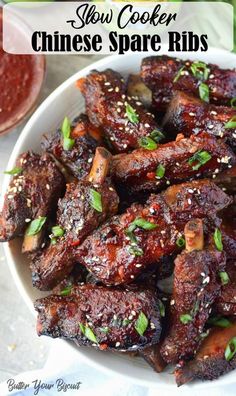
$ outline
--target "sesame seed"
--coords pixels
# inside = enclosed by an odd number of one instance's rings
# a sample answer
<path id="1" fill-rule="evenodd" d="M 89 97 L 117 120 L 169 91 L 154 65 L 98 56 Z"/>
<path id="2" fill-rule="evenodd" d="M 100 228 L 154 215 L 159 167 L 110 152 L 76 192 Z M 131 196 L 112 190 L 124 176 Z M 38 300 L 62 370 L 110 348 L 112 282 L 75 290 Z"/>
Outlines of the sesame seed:
<path id="1" fill-rule="evenodd" d="M 188 198 L 188 203 L 190 206 L 192 202 L 190 198 Z"/>
<path id="2" fill-rule="evenodd" d="M 129 315 L 128 319 L 131 320 L 133 319 L 133 316 L 131 315 Z"/>
<path id="3" fill-rule="evenodd" d="M 217 112 L 212 110 L 211 112 L 210 110 L 210 114 L 213 115 L 217 115 Z"/>
<path id="4" fill-rule="evenodd" d="M 119 92 L 119 87 L 115 87 L 115 92 Z"/>
<path id="5" fill-rule="evenodd" d="M 196 113 L 192 112 L 189 113 L 189 114 L 191 117 L 196 115 Z"/>
<path id="6" fill-rule="evenodd" d="M 26 218 L 25 221 L 26 223 L 31 222 L 31 219 L 30 218 Z"/>
<path id="7" fill-rule="evenodd" d="M 123 106 L 123 102 L 119 101 L 117 101 L 117 105 L 119 106 Z"/>
<path id="8" fill-rule="evenodd" d="M 134 279 L 134 275 L 131 275 L 130 278 L 133 279 Z"/>
<path id="9" fill-rule="evenodd" d="M 215 77 L 214 74 L 210 74 L 209 77 L 209 79 L 213 79 Z"/>
<path id="10" fill-rule="evenodd" d="M 136 264 L 135 266 L 138 268 L 139 268 L 143 265 L 141 264 Z"/>
<path id="11" fill-rule="evenodd" d="M 211 123 L 208 127 L 208 129 L 213 129 L 214 127 L 213 123 L 212 125 Z"/>
<path id="12" fill-rule="evenodd" d="M 121 112 L 121 108 L 119 106 L 117 109 L 118 114 L 119 113 Z"/>
<path id="13" fill-rule="evenodd" d="M 108 91 L 108 92 L 112 92 L 113 90 L 113 88 L 109 88 Z"/>
<path id="14" fill-rule="evenodd" d="M 150 127 L 150 124 L 146 123 L 143 125 L 147 128 Z"/>
<path id="15" fill-rule="evenodd" d="M 175 304 L 175 300 L 173 298 L 170 302 L 170 305 L 174 305 Z"/>
<path id="16" fill-rule="evenodd" d="M 209 283 L 210 279 L 210 277 L 208 276 L 205 278 L 204 278 L 202 283 L 204 284 L 207 283 L 205 284 Z"/>
<path id="17" fill-rule="evenodd" d="M 111 85 L 110 82 L 105 82 L 104 85 L 107 86 Z"/>
<path id="18" fill-rule="evenodd" d="M 136 314 L 137 313 L 133 310 L 132 309 L 131 313 L 134 317 Z"/>
<path id="19" fill-rule="evenodd" d="M 49 184 L 46 184 L 46 189 L 49 190 L 50 190 L 50 188 Z"/>
<path id="20" fill-rule="evenodd" d="M 115 346 L 118 347 L 120 346 L 120 342 L 116 342 Z"/>

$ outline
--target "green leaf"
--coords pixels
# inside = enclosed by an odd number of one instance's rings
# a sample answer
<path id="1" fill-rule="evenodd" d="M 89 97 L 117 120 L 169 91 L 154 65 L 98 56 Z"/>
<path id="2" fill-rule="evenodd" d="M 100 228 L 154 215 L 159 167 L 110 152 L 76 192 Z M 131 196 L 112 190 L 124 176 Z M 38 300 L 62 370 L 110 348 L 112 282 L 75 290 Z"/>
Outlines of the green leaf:
<path id="1" fill-rule="evenodd" d="M 222 235 L 220 230 L 217 228 L 216 227 L 214 234 L 214 239 L 215 245 L 218 251 L 223 251 Z"/>
<path id="2" fill-rule="evenodd" d="M 174 76 L 173 82 L 176 83 L 179 79 L 181 76 L 182 71 L 185 69 L 185 66 L 182 66 L 178 71 L 175 77 Z"/>
<path id="3" fill-rule="evenodd" d="M 46 221 L 46 217 L 39 217 L 31 222 L 28 228 L 27 227 L 26 235 L 31 236 L 35 235 L 40 232 L 42 228 Z"/>
<path id="4" fill-rule="evenodd" d="M 164 177 L 165 171 L 165 167 L 161 164 L 159 164 L 156 170 L 156 177 L 160 179 Z"/>
<path id="5" fill-rule="evenodd" d="M 161 317 L 165 317 L 165 307 L 162 301 L 159 299 L 158 301 L 159 309 Z"/>
<path id="6" fill-rule="evenodd" d="M 221 282 L 223 286 L 228 284 L 229 282 L 229 277 L 227 273 L 228 272 L 222 271 L 220 272 L 219 273 L 219 277 L 220 275 Z"/>
<path id="7" fill-rule="evenodd" d="M 215 317 L 213 317 L 209 318 L 207 323 L 212 325 L 224 328 L 227 328 L 231 326 L 232 324 L 228 319 L 223 317 L 217 316 Z"/>
<path id="8" fill-rule="evenodd" d="M 68 138 L 70 137 L 71 129 L 71 125 L 70 121 L 68 117 L 65 117 L 62 124 L 61 129 L 62 133 L 64 138 Z"/>
<path id="9" fill-rule="evenodd" d="M 158 147 L 156 142 L 152 139 L 149 137 L 142 137 L 139 141 L 139 145 L 144 148 L 148 150 L 154 150 Z"/>
<path id="10" fill-rule="evenodd" d="M 184 237 L 179 237 L 176 241 L 176 245 L 181 248 L 185 246 L 185 241 Z"/>
<path id="11" fill-rule="evenodd" d="M 16 175 L 21 174 L 23 169 L 19 167 L 14 167 L 12 170 L 8 171 L 4 171 L 4 174 L 12 175 Z"/>
<path id="12" fill-rule="evenodd" d="M 228 362 L 229 361 L 235 356 L 236 352 L 236 337 L 233 337 L 228 343 L 225 350 L 225 358 Z"/>
<path id="13" fill-rule="evenodd" d="M 133 227 L 137 228 L 135 227 L 141 228 L 145 230 L 152 230 L 156 228 L 157 226 L 157 224 L 155 224 L 144 219 L 145 218 L 138 217 L 131 223 L 129 227 L 131 227 L 133 231 Z"/>
<path id="14" fill-rule="evenodd" d="M 227 129 L 236 128 L 236 115 L 234 116 L 226 123 L 224 127 L 226 128 L 224 129 Z"/>
<path id="15" fill-rule="evenodd" d="M 192 321 L 192 316 L 189 314 L 184 314 L 180 315 L 180 320 L 183 324 L 187 324 Z"/>
<path id="16" fill-rule="evenodd" d="M 202 100 L 208 103 L 209 103 L 209 89 L 208 85 L 204 83 L 200 83 L 199 88 L 199 95 Z"/>
<path id="17" fill-rule="evenodd" d="M 193 75 L 198 79 L 201 80 L 207 80 L 209 76 L 210 70 L 204 62 L 193 62 L 191 66 L 190 67 L 191 70 Z"/>
<path id="18" fill-rule="evenodd" d="M 136 124 L 139 122 L 139 117 L 137 113 L 136 112 L 136 111 L 131 105 L 127 104 L 126 107 L 126 114 L 130 122 Z"/>
<path id="19" fill-rule="evenodd" d="M 68 138 L 64 138 L 63 142 L 63 146 L 64 150 L 67 150 L 68 151 L 72 149 L 74 145 L 75 141 L 74 139 Z"/>
<path id="20" fill-rule="evenodd" d="M 68 118 L 69 117 L 65 117 L 62 124 L 61 129 L 62 134 L 63 138 L 63 146 L 64 150 L 70 150 L 73 148 L 75 141 L 75 140 L 70 138 L 71 128 L 71 124 Z"/>
<path id="21" fill-rule="evenodd" d="M 145 253 L 143 251 L 140 247 L 136 246 L 130 246 L 128 249 L 129 253 L 135 256 L 141 256 Z"/>
<path id="22" fill-rule="evenodd" d="M 150 134 L 150 138 L 152 138 L 155 142 L 159 143 L 161 140 L 165 138 L 165 136 L 160 130 L 156 129 L 154 129 Z"/>
<path id="23" fill-rule="evenodd" d="M 95 190 L 91 188 L 90 189 L 90 204 L 96 211 L 101 212 L 103 211 L 102 204 L 102 198 L 100 193 Z"/>
<path id="24" fill-rule="evenodd" d="M 72 285 L 69 285 L 63 289 L 60 293 L 60 295 L 65 296 L 69 295 L 70 294 L 72 289 Z"/>
<path id="25" fill-rule="evenodd" d="M 234 107 L 232 108 L 236 109 L 236 97 L 235 97 L 231 99 L 230 103 L 231 107 Z"/>
<path id="26" fill-rule="evenodd" d="M 195 163 L 197 163 L 191 167 L 193 170 L 197 170 L 206 163 L 212 158 L 210 154 L 206 151 L 200 151 L 202 150 L 198 151 L 190 158 L 189 157 L 188 163 L 191 165 Z"/>
<path id="27" fill-rule="evenodd" d="M 54 226 L 52 228 L 52 234 L 56 237 L 61 237 L 63 236 L 65 232 L 63 228 L 58 225 Z"/>
<path id="28" fill-rule="evenodd" d="M 135 329 L 140 336 L 143 336 L 148 326 L 148 320 L 146 316 L 143 312 L 141 312 L 138 317 L 138 318 L 135 323 Z"/>
<path id="29" fill-rule="evenodd" d="M 91 328 L 86 325 L 85 325 L 81 323 L 79 323 L 79 326 L 81 331 L 85 336 L 87 339 L 94 343 L 98 343 L 97 339 L 94 333 Z"/>

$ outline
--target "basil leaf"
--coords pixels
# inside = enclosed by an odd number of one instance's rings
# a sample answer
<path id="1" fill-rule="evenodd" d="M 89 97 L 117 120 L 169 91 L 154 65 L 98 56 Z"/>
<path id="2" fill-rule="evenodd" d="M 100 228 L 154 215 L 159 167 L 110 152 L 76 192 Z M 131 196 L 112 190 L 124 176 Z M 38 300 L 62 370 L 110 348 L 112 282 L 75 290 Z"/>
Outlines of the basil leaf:
<path id="1" fill-rule="evenodd" d="M 27 229 L 26 234 L 27 236 L 31 236 L 35 235 L 40 232 L 42 228 L 46 221 L 46 217 L 40 217 L 32 221 Z"/>
<path id="2" fill-rule="evenodd" d="M 61 237 L 63 236 L 65 231 L 64 230 L 63 228 L 58 225 L 54 226 L 52 228 L 52 234 L 56 237 Z"/>
<path id="3" fill-rule="evenodd" d="M 4 171 L 4 174 L 12 175 L 16 175 L 21 174 L 23 169 L 19 167 L 14 167 L 12 170 L 8 171 Z"/>
<path id="4" fill-rule="evenodd" d="M 70 294 L 72 289 L 72 285 L 69 285 L 63 289 L 60 293 L 60 295 L 65 296 L 69 295 Z"/>
<path id="5" fill-rule="evenodd" d="M 193 62 L 191 66 L 190 67 L 191 70 L 193 75 L 198 79 L 201 80 L 207 80 L 209 76 L 210 70 L 207 66 L 206 63 L 202 62 Z"/>
<path id="6" fill-rule="evenodd" d="M 192 167 L 193 170 L 197 170 L 203 165 L 206 163 L 212 158 L 210 154 L 206 151 L 198 151 L 190 158 L 189 158 L 188 162 L 191 166 L 194 163 L 198 163 Z"/>
<path id="7" fill-rule="evenodd" d="M 180 320 L 183 324 L 187 324 L 192 321 L 192 316 L 188 314 L 184 314 L 180 315 Z"/>
<path id="8" fill-rule="evenodd" d="M 227 129 L 236 128 L 236 115 L 234 116 L 226 123 L 224 127 L 226 128 L 224 129 Z"/>
<path id="9" fill-rule="evenodd" d="M 184 237 L 179 237 L 176 241 L 176 245 L 181 248 L 185 246 L 185 241 Z"/>
<path id="10" fill-rule="evenodd" d="M 236 337 L 233 337 L 228 343 L 225 350 L 225 358 L 228 362 L 229 361 L 235 356 L 236 352 Z"/>
<path id="11" fill-rule="evenodd" d="M 160 179 L 164 177 L 165 171 L 165 167 L 161 164 L 159 164 L 156 170 L 156 177 Z"/>
<path id="12" fill-rule="evenodd" d="M 156 142 L 152 139 L 149 137 L 142 137 L 139 141 L 139 145 L 144 148 L 148 150 L 154 150 L 158 147 Z"/>
<path id="13" fill-rule="evenodd" d="M 158 143 L 163 139 L 165 138 L 165 136 L 160 130 L 154 129 L 150 134 L 150 136 L 154 141 Z"/>
<path id="14" fill-rule="evenodd" d="M 176 83 L 179 79 L 181 76 L 182 71 L 185 69 L 185 66 L 182 66 L 177 73 L 173 80 L 174 83 Z"/>
<path id="15" fill-rule="evenodd" d="M 199 86 L 199 95 L 202 100 L 208 103 L 209 103 L 209 88 L 207 84 L 203 83 L 202 82 Z"/>
<path id="16" fill-rule="evenodd" d="M 135 256 L 141 256 L 145 253 L 143 251 L 140 247 L 136 246 L 130 246 L 128 249 L 129 253 Z"/>
<path id="17" fill-rule="evenodd" d="M 90 204 L 96 211 L 101 212 L 103 211 L 102 204 L 102 198 L 100 193 L 95 190 L 91 188 L 90 189 Z"/>
<path id="18" fill-rule="evenodd" d="M 223 286 L 228 284 L 229 282 L 229 277 L 227 273 L 228 272 L 222 271 L 220 272 L 219 273 L 219 277 L 220 275 L 221 282 Z"/>
<path id="19" fill-rule="evenodd" d="M 135 329 L 140 336 L 143 336 L 148 326 L 148 320 L 146 316 L 143 312 L 141 312 L 138 317 L 138 318 L 135 323 Z"/>
<path id="20" fill-rule="evenodd" d="M 209 318 L 207 323 L 212 325 L 224 328 L 227 328 L 231 326 L 233 324 L 226 318 L 217 316 L 215 317 Z"/>
<path id="21" fill-rule="evenodd" d="M 71 124 L 68 118 L 69 117 L 65 117 L 62 124 L 61 129 L 62 134 L 63 138 L 63 146 L 64 150 L 70 150 L 73 148 L 75 141 L 75 140 L 70 138 L 71 128 Z"/>
<path id="22" fill-rule="evenodd" d="M 133 227 L 137 227 L 141 228 L 145 230 L 152 230 L 156 228 L 157 226 L 157 224 L 155 224 L 146 220 L 145 219 L 140 217 L 141 218 L 137 218 L 130 224 L 131 228 L 133 225 Z"/>
<path id="23" fill-rule="evenodd" d="M 137 113 L 136 112 L 136 111 L 131 105 L 127 104 L 126 107 L 126 114 L 130 122 L 136 124 L 139 122 L 139 117 Z"/>
<path id="24" fill-rule="evenodd" d="M 215 245 L 218 251 L 223 251 L 222 236 L 221 231 L 217 228 L 216 227 L 214 234 L 214 239 Z"/>

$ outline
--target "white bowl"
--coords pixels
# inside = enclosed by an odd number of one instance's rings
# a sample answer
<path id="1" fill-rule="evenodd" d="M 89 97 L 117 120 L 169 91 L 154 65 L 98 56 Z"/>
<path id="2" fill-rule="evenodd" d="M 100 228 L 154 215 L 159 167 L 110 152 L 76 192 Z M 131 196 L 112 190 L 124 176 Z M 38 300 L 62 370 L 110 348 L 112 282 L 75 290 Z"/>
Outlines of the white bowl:
<path id="1" fill-rule="evenodd" d="M 53 132 L 61 123 L 65 115 L 72 118 L 84 110 L 84 101 L 79 91 L 75 86 L 76 80 L 86 75 L 93 69 L 102 70 L 108 68 L 112 68 L 120 72 L 124 75 L 131 73 L 138 72 L 140 65 L 141 59 L 148 55 L 142 54 L 129 54 L 124 56 L 119 55 L 107 57 L 89 66 L 75 74 L 61 85 L 42 103 L 29 120 L 18 139 L 10 158 L 7 169 L 13 168 L 17 157 L 21 153 L 29 149 L 40 150 L 40 143 L 41 135 L 46 132 Z M 134 382 L 143 386 L 156 386 L 160 389 L 161 388 L 176 390 L 175 377 L 168 372 L 157 374 L 141 358 L 132 358 L 123 354 L 118 354 L 97 351 L 91 348 L 78 348 L 74 346 L 87 362 L 98 369 L 102 369 L 106 372 L 112 372 L 123 376 Z M 33 289 L 31 282 L 31 276 L 28 263 L 26 257 L 21 254 L 21 240 L 16 240 L 4 245 L 5 252 L 10 270 L 20 293 L 33 313 L 33 301 L 37 298 L 46 294 Z M 178 54 L 178 57 L 183 58 L 199 59 L 208 62 L 215 63 L 224 68 L 232 68 L 236 66 L 236 55 L 217 49 L 212 49 L 207 53 L 203 53 L 199 55 Z M 213 382 L 196 382 L 189 385 L 185 385 L 185 389 L 192 388 L 196 389 L 229 384 L 236 383 L 236 373 L 234 371 Z M 3 185 L 3 191 L 5 191 L 11 177 L 6 176 Z M 73 344 L 68 342 L 68 346 Z"/>

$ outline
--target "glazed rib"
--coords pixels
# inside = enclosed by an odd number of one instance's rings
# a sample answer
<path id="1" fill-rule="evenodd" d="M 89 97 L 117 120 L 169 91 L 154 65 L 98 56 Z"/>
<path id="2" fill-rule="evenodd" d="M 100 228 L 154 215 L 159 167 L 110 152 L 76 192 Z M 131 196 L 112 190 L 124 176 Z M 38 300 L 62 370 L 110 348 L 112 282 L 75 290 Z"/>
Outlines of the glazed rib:
<path id="1" fill-rule="evenodd" d="M 157 149 L 151 151 L 140 148 L 135 150 L 128 154 L 120 154 L 113 157 L 112 168 L 112 175 L 115 181 L 126 186 L 129 192 L 144 191 L 156 191 L 164 188 L 170 184 L 180 183 L 181 181 L 190 180 L 194 178 L 202 178 L 207 176 L 215 178 L 219 172 L 232 166 L 236 161 L 236 157 L 230 148 L 222 142 L 217 141 L 214 137 L 202 132 L 197 136 L 192 135 L 190 138 L 181 138 L 181 135 L 177 140 L 165 144 L 159 145 Z M 210 155 L 206 163 L 202 165 L 196 160 L 192 161 L 194 154 L 203 152 Z M 164 168 L 164 174 L 158 177 L 158 167 Z"/>
<path id="2" fill-rule="evenodd" d="M 188 222 L 185 228 L 186 250 L 181 253 L 175 260 L 174 278 L 174 283 L 172 299 L 170 303 L 169 330 L 160 350 L 163 359 L 168 363 L 175 363 L 182 359 L 186 360 L 190 358 L 194 355 L 200 344 L 201 340 L 201 335 L 212 308 L 212 305 L 220 293 L 221 285 L 218 275 L 219 271 L 224 271 L 226 261 L 224 252 L 220 252 L 213 248 L 205 248 L 203 251 L 203 229 L 202 220 L 196 219 Z"/>
<path id="3" fill-rule="evenodd" d="M 101 287 L 90 285 L 73 287 L 70 294 L 65 297 L 63 296 L 53 295 L 37 300 L 35 304 L 35 308 L 38 313 L 37 329 L 38 335 L 46 335 L 55 338 L 59 337 L 75 341 L 79 345 L 84 345 L 93 346 L 102 349 L 112 349 L 123 352 L 128 351 L 135 351 L 158 342 L 161 333 L 160 316 L 158 307 L 157 298 L 154 292 L 145 289 L 123 290 Z M 137 324 L 140 313 L 145 324 L 143 333 L 140 334 L 141 328 Z M 91 336 L 92 331 L 93 339 Z"/>
<path id="4" fill-rule="evenodd" d="M 82 245 L 76 251 L 76 255 L 77 261 L 84 265 L 100 280 L 105 284 L 112 285 L 131 282 L 143 271 L 151 264 L 155 263 L 164 256 L 178 252 L 178 247 L 175 243 L 183 233 L 184 227 L 187 221 L 191 218 L 197 217 L 202 218 L 211 218 L 214 224 L 216 213 L 231 203 L 232 199 L 228 196 L 212 182 L 204 180 L 180 184 L 170 187 L 161 194 L 151 196 L 145 206 L 134 204 L 124 214 L 112 217 L 109 221 L 96 230 L 93 234 L 86 238 Z M 137 227 L 133 230 L 131 236 L 129 232 L 129 228 L 135 220 L 140 218 L 153 224 L 155 228 L 147 230 Z M 209 220 L 205 223 L 209 224 Z"/>
<path id="5" fill-rule="evenodd" d="M 42 290 L 49 290 L 61 281 L 65 276 L 69 274 L 76 262 L 74 255 L 74 250 L 76 246 L 80 245 L 87 235 L 88 235 L 110 216 L 115 214 L 118 209 L 119 198 L 109 179 L 106 179 L 110 157 L 110 153 L 104 148 L 97 148 L 94 160 L 94 164 L 87 178 L 76 183 L 72 183 L 68 184 L 64 198 L 60 199 L 58 203 L 57 223 L 64 231 L 64 235 L 57 241 L 56 245 L 51 245 L 35 256 L 33 258 L 31 266 L 33 283 L 36 287 Z M 100 212 L 92 205 L 92 198 L 94 194 L 100 195 L 102 207 Z"/>
<path id="6" fill-rule="evenodd" d="M 182 361 L 176 366 L 175 375 L 177 385 L 180 386 L 195 379 L 206 380 L 213 380 L 226 373 L 236 368 L 236 355 L 229 361 L 226 360 L 225 355 L 225 350 L 228 343 L 233 337 L 236 337 L 236 323 L 234 323 L 228 328 L 223 329 L 221 328 L 213 328 L 203 342 L 194 359 L 186 363 Z"/>
<path id="7" fill-rule="evenodd" d="M 64 192 L 65 184 L 64 177 L 56 166 L 54 161 L 46 154 L 41 155 L 31 152 L 26 152 L 19 156 L 16 162 L 16 166 L 19 170 L 19 174 L 15 175 L 11 180 L 4 198 L 4 202 L 0 218 L 0 242 L 8 241 L 18 236 L 23 235 L 30 222 L 41 217 L 45 217 L 49 218 L 56 208 L 57 202 Z"/>
<path id="8" fill-rule="evenodd" d="M 78 179 L 85 177 L 90 170 L 96 147 L 102 145 L 102 135 L 101 130 L 90 123 L 86 114 L 82 114 L 72 122 L 71 137 L 74 141 L 73 147 L 69 150 L 65 150 L 63 147 L 63 137 L 60 127 L 55 134 L 48 136 L 43 136 L 42 145 L 42 149 L 53 155 L 60 163 L 64 165 L 69 172 Z"/>
<path id="9" fill-rule="evenodd" d="M 164 111 L 172 98 L 173 94 L 176 90 L 187 92 L 199 98 L 199 85 L 202 79 L 206 85 L 208 85 L 210 93 L 210 102 L 211 102 L 217 105 L 230 105 L 230 100 L 236 96 L 236 70 L 222 69 L 215 65 L 211 64 L 206 65 L 206 68 L 209 69 L 208 75 L 206 80 L 204 80 L 204 74 L 203 70 L 199 69 L 200 78 L 194 75 L 190 67 L 195 63 L 189 60 L 185 61 L 164 55 L 162 56 L 153 56 L 143 59 L 141 67 L 141 76 L 143 81 L 152 92 L 153 94 L 153 107 L 158 111 Z M 179 79 L 177 77 L 179 73 Z"/>
<path id="10" fill-rule="evenodd" d="M 93 71 L 85 78 L 80 79 L 77 84 L 85 99 L 86 105 L 86 109 L 90 122 L 96 126 L 102 128 L 106 137 L 110 144 L 116 152 L 126 152 L 131 149 L 139 147 L 139 139 L 149 135 L 153 130 L 157 128 L 157 125 L 152 114 L 147 112 L 140 101 L 126 95 L 125 90 L 125 84 L 120 74 L 109 69 L 102 72 Z M 131 121 L 127 114 L 129 112 L 127 106 L 131 106 L 134 119 Z"/>
<path id="11" fill-rule="evenodd" d="M 192 134 L 197 134 L 203 131 L 218 138 L 222 139 L 227 142 L 232 149 L 236 150 L 236 128 L 227 128 L 227 124 L 236 114 L 235 109 L 231 107 L 210 105 L 197 98 L 182 92 L 177 92 L 173 97 L 169 105 L 163 121 L 163 127 L 170 136 L 174 136 L 179 132 L 183 133 L 185 137 L 188 137 Z"/>

